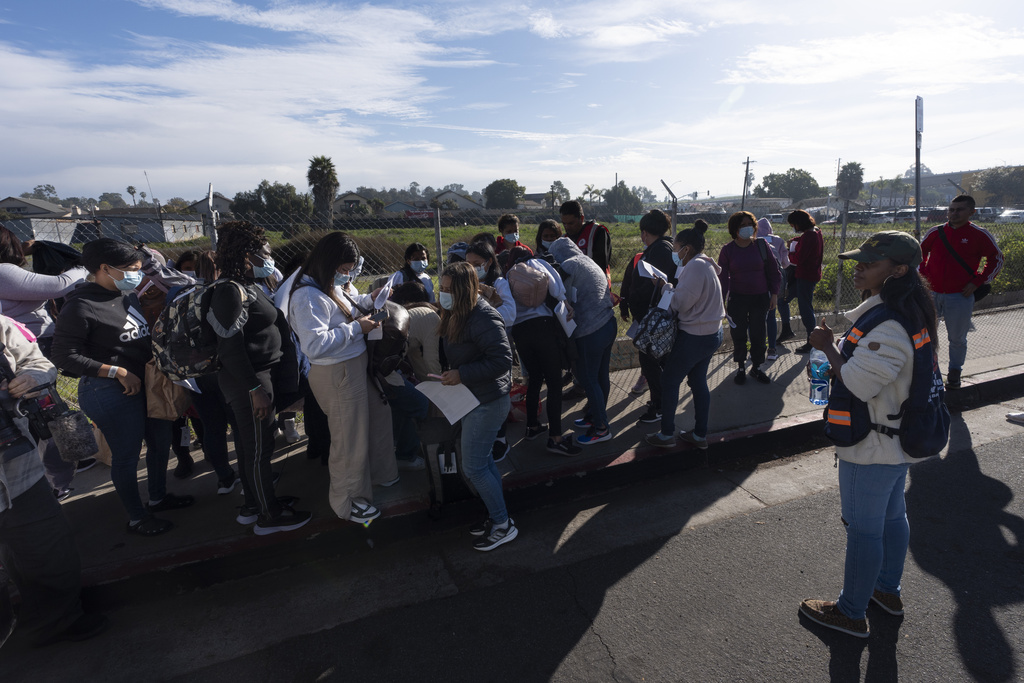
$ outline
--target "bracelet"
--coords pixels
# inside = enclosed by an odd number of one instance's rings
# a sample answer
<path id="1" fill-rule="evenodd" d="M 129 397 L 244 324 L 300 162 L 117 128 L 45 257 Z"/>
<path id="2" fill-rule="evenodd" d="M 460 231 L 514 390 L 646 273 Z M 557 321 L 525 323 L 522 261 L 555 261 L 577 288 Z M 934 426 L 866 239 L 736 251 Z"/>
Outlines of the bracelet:
<path id="1" fill-rule="evenodd" d="M 120 368 L 119 366 L 111 366 L 107 373 L 107 377 L 112 379 L 117 377 L 117 372 Z"/>

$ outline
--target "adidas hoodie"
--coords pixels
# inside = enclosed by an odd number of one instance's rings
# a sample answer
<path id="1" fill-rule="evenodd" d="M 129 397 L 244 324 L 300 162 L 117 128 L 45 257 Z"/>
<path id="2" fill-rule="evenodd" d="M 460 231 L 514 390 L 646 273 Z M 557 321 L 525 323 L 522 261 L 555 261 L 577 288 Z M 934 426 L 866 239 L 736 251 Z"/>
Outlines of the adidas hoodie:
<path id="1" fill-rule="evenodd" d="M 125 294 L 116 290 L 112 291 L 94 283 L 88 282 L 80 285 L 70 292 L 56 322 L 52 354 L 53 363 L 64 373 L 73 377 L 97 376 L 101 365 L 106 364 L 122 366 L 143 380 L 146 363 L 153 357 L 149 326 L 142 314 L 139 300 L 134 292 Z"/>

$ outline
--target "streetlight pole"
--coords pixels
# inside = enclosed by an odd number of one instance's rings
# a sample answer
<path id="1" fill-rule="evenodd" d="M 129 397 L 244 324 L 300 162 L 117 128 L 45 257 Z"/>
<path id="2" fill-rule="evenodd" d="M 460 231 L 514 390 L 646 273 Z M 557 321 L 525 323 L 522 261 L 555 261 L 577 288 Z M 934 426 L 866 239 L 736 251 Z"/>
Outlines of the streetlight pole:
<path id="1" fill-rule="evenodd" d="M 678 202 L 676 196 L 671 190 L 669 185 L 662 179 L 661 181 L 666 190 L 672 198 L 671 230 L 673 242 L 676 234 L 676 228 L 678 208 Z"/>
<path id="2" fill-rule="evenodd" d="M 757 163 L 756 161 L 752 162 L 748 156 L 745 162 L 745 170 L 743 183 L 743 187 L 741 199 L 741 211 L 745 209 L 745 200 L 747 192 L 747 188 L 749 181 L 749 167 L 750 163 Z"/>

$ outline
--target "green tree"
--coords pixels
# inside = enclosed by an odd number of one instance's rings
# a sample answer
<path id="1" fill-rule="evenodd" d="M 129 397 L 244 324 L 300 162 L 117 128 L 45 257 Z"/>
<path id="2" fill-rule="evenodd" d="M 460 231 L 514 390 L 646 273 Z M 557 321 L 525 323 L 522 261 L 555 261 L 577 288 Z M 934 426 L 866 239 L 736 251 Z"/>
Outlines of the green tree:
<path id="1" fill-rule="evenodd" d="M 809 198 L 821 196 L 825 193 L 808 171 L 792 168 L 784 173 L 773 173 L 765 175 L 760 183 L 754 189 L 753 194 L 757 197 L 788 197 L 794 202 Z"/>
<path id="2" fill-rule="evenodd" d="M 42 184 L 34 187 L 33 192 L 24 192 L 19 196 L 23 198 L 36 199 L 55 203 L 59 201 L 59 198 L 53 185 L 49 184 Z"/>
<path id="3" fill-rule="evenodd" d="M 147 192 L 143 191 L 139 193 L 141 200 L 138 205 L 141 206 L 148 206 L 152 205 L 147 201 Z"/>
<path id="4" fill-rule="evenodd" d="M 368 204 L 371 209 L 376 212 L 382 211 L 386 203 L 378 197 L 374 197 L 368 200 Z"/>
<path id="5" fill-rule="evenodd" d="M 232 203 L 232 212 L 237 216 L 251 221 L 272 230 L 281 229 L 286 238 L 294 237 L 307 229 L 313 207 L 312 197 L 307 193 L 298 193 L 295 187 L 289 183 L 271 182 L 264 179 L 254 190 L 236 193 Z"/>
<path id="6" fill-rule="evenodd" d="M 843 165 L 839 173 L 837 184 L 837 195 L 841 198 L 848 200 L 856 199 L 860 194 L 863 184 L 863 178 L 864 172 L 860 163 L 856 162 L 849 162 Z"/>
<path id="7" fill-rule="evenodd" d="M 463 184 L 454 183 L 450 183 L 443 186 L 440 191 L 442 192 L 446 191 L 450 191 L 463 196 L 466 196 L 467 193 L 465 189 Z"/>
<path id="8" fill-rule="evenodd" d="M 552 209 L 567 201 L 571 198 L 571 194 L 561 181 L 557 179 L 550 187 L 550 189 L 546 196 Z"/>
<path id="9" fill-rule="evenodd" d="M 175 213 L 191 213 L 190 202 L 181 197 L 173 197 L 164 204 L 163 209 L 168 212 Z"/>
<path id="10" fill-rule="evenodd" d="M 632 188 L 632 192 L 641 199 L 643 204 L 647 204 L 654 203 L 658 201 L 657 195 L 646 186 L 637 186 Z"/>
<path id="11" fill-rule="evenodd" d="M 136 205 L 135 198 L 137 191 L 135 187 L 130 185 L 126 188 L 126 192 L 132 197 L 134 207 Z"/>
<path id="12" fill-rule="evenodd" d="M 525 192 L 526 187 L 519 185 L 514 179 L 501 179 L 491 182 L 484 190 L 484 194 L 486 198 L 486 209 L 515 209 Z"/>
<path id="13" fill-rule="evenodd" d="M 626 185 L 625 181 L 621 181 L 612 188 L 604 192 L 604 198 L 609 210 L 614 214 L 621 215 L 637 215 L 643 212 L 643 203 L 638 195 Z"/>
<path id="14" fill-rule="evenodd" d="M 120 193 L 107 192 L 100 194 L 99 199 L 100 203 L 107 202 L 111 208 L 122 208 L 127 207 L 127 204 Z"/>
<path id="15" fill-rule="evenodd" d="M 307 181 L 312 192 L 314 221 L 318 222 L 326 228 L 330 228 L 333 218 L 333 202 L 339 188 L 339 184 L 335 167 L 330 157 L 324 156 L 315 156 L 309 160 L 309 167 L 307 173 Z"/>
<path id="16" fill-rule="evenodd" d="M 1024 204 L 1024 166 L 1004 166 L 987 169 L 976 175 L 971 190 L 989 193 L 986 203 L 1000 205 L 1009 205 Z"/>

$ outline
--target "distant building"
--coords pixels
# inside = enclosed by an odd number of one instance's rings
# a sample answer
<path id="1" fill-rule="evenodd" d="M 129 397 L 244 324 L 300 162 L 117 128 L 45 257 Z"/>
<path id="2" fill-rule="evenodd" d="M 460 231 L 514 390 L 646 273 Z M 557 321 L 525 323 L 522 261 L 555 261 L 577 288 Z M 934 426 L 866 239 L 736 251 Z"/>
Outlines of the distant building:
<path id="1" fill-rule="evenodd" d="M 226 215 L 231 213 L 231 208 L 232 200 L 217 192 L 213 192 L 213 210 L 222 216 Z M 206 197 L 189 205 L 190 209 L 197 214 L 204 215 L 208 213 L 208 202 Z"/>
<path id="2" fill-rule="evenodd" d="M 20 216 L 45 216 L 62 217 L 70 214 L 70 210 L 56 204 L 42 200 L 31 198 L 8 197 L 0 201 L 0 210 Z"/>
<path id="3" fill-rule="evenodd" d="M 353 192 L 349 192 L 336 198 L 332 204 L 334 213 L 337 214 L 344 213 L 355 206 L 360 205 L 369 206 L 369 200 L 361 195 Z"/>
<path id="4" fill-rule="evenodd" d="M 399 212 L 414 211 L 431 210 L 429 206 L 426 205 L 426 203 L 420 202 L 413 204 L 401 201 L 397 201 L 385 206 L 383 210 L 387 212 Z"/>
<path id="5" fill-rule="evenodd" d="M 460 210 L 483 210 L 485 207 L 469 198 L 450 190 L 447 190 L 434 196 L 431 201 L 436 201 L 438 205 L 447 200 L 451 200 L 455 202 Z"/>

